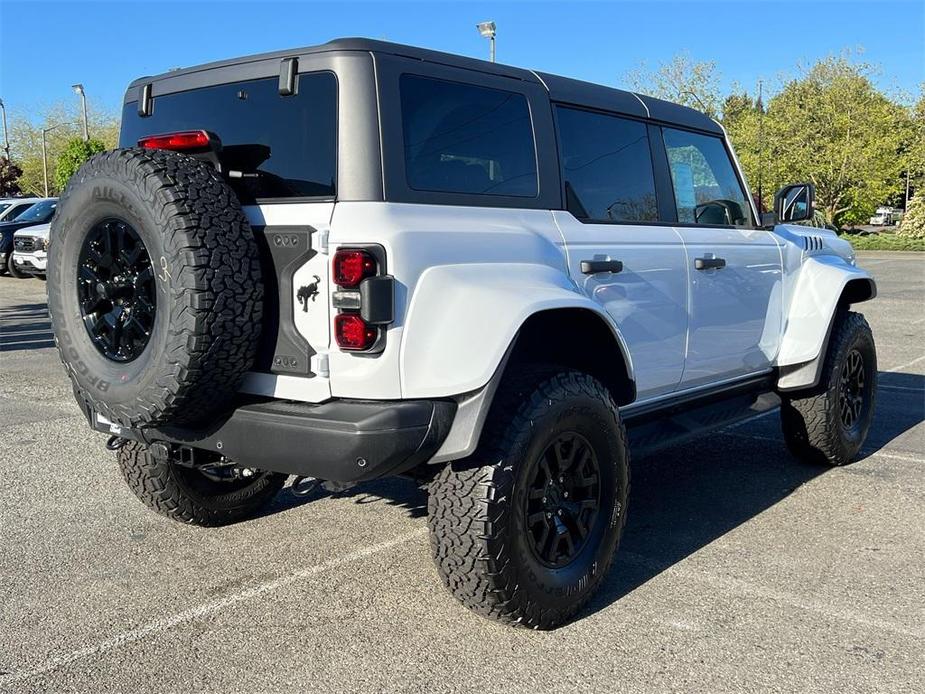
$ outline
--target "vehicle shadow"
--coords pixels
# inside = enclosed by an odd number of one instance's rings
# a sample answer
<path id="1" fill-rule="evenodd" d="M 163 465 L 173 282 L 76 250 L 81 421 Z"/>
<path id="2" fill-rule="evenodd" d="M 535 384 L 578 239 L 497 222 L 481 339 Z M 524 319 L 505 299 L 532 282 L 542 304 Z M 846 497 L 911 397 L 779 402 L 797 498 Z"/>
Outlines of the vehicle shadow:
<path id="1" fill-rule="evenodd" d="M 41 349 L 54 347 L 54 339 L 46 304 L 41 302 L 0 307 L 0 352 L 8 352 Z"/>
<path id="2" fill-rule="evenodd" d="M 257 517 L 275 514 L 299 507 L 326 498 L 347 500 L 359 505 L 382 503 L 403 510 L 408 517 L 413 518 L 425 517 L 427 513 L 427 494 L 426 487 L 411 479 L 393 477 L 361 483 L 342 491 L 330 492 L 320 488 L 304 498 L 292 493 L 288 485 L 276 497 Z"/>
<path id="3" fill-rule="evenodd" d="M 791 457 L 784 443 L 777 414 L 686 444 L 632 460 L 632 481 L 627 524 L 617 557 L 599 592 L 577 619 L 605 608 L 679 562 L 778 503 L 802 485 L 831 469 L 802 463 Z M 869 456 L 925 420 L 925 375 L 880 372 L 880 390 L 874 421 L 861 457 Z M 413 519 L 426 516 L 427 490 L 411 479 L 392 478 L 368 482 L 335 494 L 319 491 L 304 499 L 283 492 L 266 513 L 281 512 L 326 496 L 359 503 L 384 503 L 402 509 Z"/>
<path id="4" fill-rule="evenodd" d="M 878 391 L 874 419 L 866 442 L 862 450 L 862 454 L 869 455 L 882 449 L 925 420 L 925 375 L 908 373 L 886 372 L 880 371 L 878 375 Z"/>

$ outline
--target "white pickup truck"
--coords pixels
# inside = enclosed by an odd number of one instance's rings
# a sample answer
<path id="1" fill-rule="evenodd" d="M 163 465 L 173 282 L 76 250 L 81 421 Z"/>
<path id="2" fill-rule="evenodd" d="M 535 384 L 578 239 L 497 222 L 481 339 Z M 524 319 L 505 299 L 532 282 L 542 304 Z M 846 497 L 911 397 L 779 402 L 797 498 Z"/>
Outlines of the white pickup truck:
<path id="1" fill-rule="evenodd" d="M 318 46 L 214 63 L 136 80 L 125 94 L 120 149 L 95 156 L 73 177 L 61 199 L 48 256 L 49 308 L 60 353 L 90 426 L 109 435 L 128 485 L 147 506 L 179 521 L 209 526 L 249 517 L 282 487 L 288 475 L 340 485 L 398 474 L 428 481 L 431 543 L 438 573 L 455 596 L 478 613 L 512 624 L 551 629 L 573 617 L 601 583 L 617 550 L 628 508 L 630 457 L 780 408 L 787 445 L 802 460 L 842 466 L 855 457 L 870 427 L 878 376 L 874 342 L 868 323 L 851 307 L 876 296 L 875 280 L 856 264 L 851 245 L 826 230 L 789 225 L 813 215 L 813 186 L 795 183 L 777 193 L 774 214 L 759 215 L 722 126 L 699 112 L 652 98 L 534 71 L 371 40 L 345 39 Z"/>

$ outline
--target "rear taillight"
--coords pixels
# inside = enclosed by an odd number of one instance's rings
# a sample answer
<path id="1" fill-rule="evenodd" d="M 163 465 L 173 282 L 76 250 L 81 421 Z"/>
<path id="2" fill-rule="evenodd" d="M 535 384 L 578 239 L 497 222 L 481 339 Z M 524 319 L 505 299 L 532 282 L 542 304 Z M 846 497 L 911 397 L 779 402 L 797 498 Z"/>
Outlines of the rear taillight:
<path id="1" fill-rule="evenodd" d="M 361 351 L 369 349 L 376 341 L 379 335 L 378 328 L 368 325 L 358 314 L 350 313 L 345 313 L 334 316 L 335 338 L 338 345 L 341 349 L 349 351 Z"/>
<path id="2" fill-rule="evenodd" d="M 212 145 L 212 140 L 208 132 L 201 130 L 185 131 L 144 137 L 138 140 L 138 146 L 147 149 L 163 149 L 177 151 L 193 151 L 210 149 Z"/>
<path id="3" fill-rule="evenodd" d="M 374 276 L 377 272 L 377 264 L 375 258 L 364 250 L 338 250 L 335 254 L 332 262 L 333 278 L 334 283 L 343 288 L 356 288 L 364 278 Z"/>

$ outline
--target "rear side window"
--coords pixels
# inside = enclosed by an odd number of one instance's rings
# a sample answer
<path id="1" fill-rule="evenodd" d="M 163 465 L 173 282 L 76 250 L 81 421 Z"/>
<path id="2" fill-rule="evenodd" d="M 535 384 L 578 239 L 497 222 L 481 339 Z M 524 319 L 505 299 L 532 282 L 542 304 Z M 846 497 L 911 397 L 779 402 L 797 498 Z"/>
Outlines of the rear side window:
<path id="1" fill-rule="evenodd" d="M 684 223 L 714 226 L 751 226 L 751 217 L 749 203 L 722 140 L 716 137 L 663 127 L 663 135 L 668 157 L 679 222 Z"/>
<path id="2" fill-rule="evenodd" d="M 567 208 L 576 218 L 591 221 L 616 222 L 637 222 L 656 221 L 658 217 L 655 183 L 649 144 L 647 127 L 644 123 L 623 118 L 559 106 L 557 110 L 561 153 L 560 157 L 565 188 Z"/>
<path id="3" fill-rule="evenodd" d="M 536 156 L 530 114 L 526 98 L 518 93 L 404 74 L 400 83 L 405 168 L 408 186 L 415 190 L 502 196 L 536 197 L 538 193 Z"/>
<path id="4" fill-rule="evenodd" d="M 141 137 L 185 130 L 207 130 L 222 139 L 223 163 L 228 168 L 256 175 L 231 180 L 242 199 L 310 197 L 333 197 L 335 193 L 336 167 L 337 83 L 333 73 L 299 74 L 297 95 L 279 96 L 277 77 L 221 85 L 154 97 L 152 116 L 140 117 L 134 102 L 124 108 L 120 146 L 133 147 Z"/>

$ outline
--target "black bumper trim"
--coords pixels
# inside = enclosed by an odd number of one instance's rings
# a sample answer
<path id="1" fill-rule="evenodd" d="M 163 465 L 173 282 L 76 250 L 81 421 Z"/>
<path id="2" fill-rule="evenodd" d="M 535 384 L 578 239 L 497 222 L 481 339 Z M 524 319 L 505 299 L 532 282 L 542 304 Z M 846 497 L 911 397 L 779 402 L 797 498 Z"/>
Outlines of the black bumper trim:
<path id="1" fill-rule="evenodd" d="M 319 404 L 275 400 L 240 406 L 207 428 L 169 427 L 133 431 L 123 430 L 119 435 L 149 443 L 158 441 L 217 452 L 242 465 L 270 471 L 347 483 L 363 481 L 404 472 L 427 460 L 436 452 L 448 433 L 456 411 L 456 402 L 437 400 L 378 401 L 337 400 Z M 111 434 L 109 426 L 93 421 L 94 428 Z"/>

